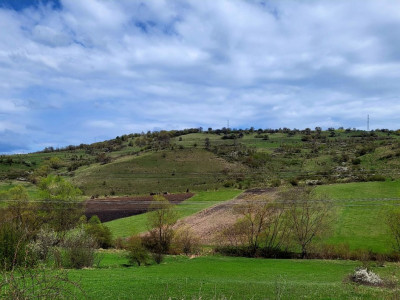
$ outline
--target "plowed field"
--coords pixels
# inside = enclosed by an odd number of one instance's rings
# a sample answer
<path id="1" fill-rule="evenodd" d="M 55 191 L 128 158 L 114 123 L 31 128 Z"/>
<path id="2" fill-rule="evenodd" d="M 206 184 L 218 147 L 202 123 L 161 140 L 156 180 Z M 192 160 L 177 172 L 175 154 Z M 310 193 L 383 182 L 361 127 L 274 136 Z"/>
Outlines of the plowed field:
<path id="1" fill-rule="evenodd" d="M 143 213 L 148 211 L 149 206 L 153 200 L 153 196 L 137 196 L 133 197 L 115 197 L 109 198 L 93 199 L 86 201 L 85 206 L 85 214 L 88 219 L 93 215 L 97 215 L 102 222 L 112 221 L 113 220 Z M 162 195 L 167 199 L 173 204 L 178 204 L 187 199 L 191 198 L 195 194 L 191 193 L 184 193 L 180 194 L 172 194 Z"/>

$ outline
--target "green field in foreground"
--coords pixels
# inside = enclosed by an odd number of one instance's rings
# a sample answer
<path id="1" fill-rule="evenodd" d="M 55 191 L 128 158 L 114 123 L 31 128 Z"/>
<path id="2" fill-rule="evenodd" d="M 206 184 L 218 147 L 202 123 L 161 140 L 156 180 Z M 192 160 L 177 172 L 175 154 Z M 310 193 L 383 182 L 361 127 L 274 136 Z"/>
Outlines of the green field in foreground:
<path id="1" fill-rule="evenodd" d="M 391 251 L 391 237 L 387 230 L 386 219 L 387 213 L 400 205 L 400 201 L 392 198 L 400 198 L 400 181 L 387 181 L 383 182 L 368 182 L 341 184 L 336 184 L 317 187 L 317 192 L 325 194 L 330 198 L 335 200 L 336 215 L 336 219 L 334 223 L 334 231 L 331 237 L 324 242 L 333 244 L 347 243 L 351 249 L 362 249 L 385 253 Z"/>
<path id="2" fill-rule="evenodd" d="M 352 261 L 291 260 L 257 259 L 208 256 L 191 259 L 180 256 L 167 257 L 161 265 L 154 265 L 143 267 L 123 267 L 127 262 L 122 253 L 118 254 L 112 254 L 106 253 L 102 262 L 100 268 L 70 271 L 70 279 L 79 281 L 89 299 L 322 299 L 378 299 L 395 297 L 397 292 L 387 288 L 380 288 L 354 285 L 342 281 L 361 263 Z M 385 267 L 373 269 L 384 278 L 398 274 L 399 270 L 398 266 L 394 264 L 389 264 Z"/>
<path id="3" fill-rule="evenodd" d="M 191 198 L 174 207 L 180 219 L 181 218 L 188 216 L 220 202 L 232 199 L 241 193 L 243 191 L 230 189 L 224 189 L 216 191 L 202 191 L 197 193 Z M 147 223 L 147 213 L 143 214 L 119 219 L 105 223 L 112 231 L 114 238 L 119 237 L 125 237 L 140 233 L 148 230 Z"/>

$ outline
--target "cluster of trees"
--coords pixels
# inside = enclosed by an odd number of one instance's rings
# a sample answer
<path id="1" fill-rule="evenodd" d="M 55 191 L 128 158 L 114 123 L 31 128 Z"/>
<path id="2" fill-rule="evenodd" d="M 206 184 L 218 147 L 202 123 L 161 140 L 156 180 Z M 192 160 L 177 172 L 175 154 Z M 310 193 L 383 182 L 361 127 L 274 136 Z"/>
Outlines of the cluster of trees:
<path id="1" fill-rule="evenodd" d="M 229 246 L 221 246 L 216 250 L 230 255 L 248 256 L 253 257 L 257 256 L 266 257 L 297 257 L 299 252 L 301 258 L 306 258 L 309 253 L 310 247 L 315 239 L 320 237 L 328 231 L 334 212 L 330 201 L 325 197 L 315 194 L 312 189 L 305 187 L 299 187 L 279 191 L 278 199 L 274 199 L 263 196 L 250 196 L 241 204 L 234 208 L 235 213 L 241 216 L 235 224 L 225 229 L 222 234 L 222 240 L 228 242 Z"/>
<path id="2" fill-rule="evenodd" d="M 39 182 L 39 199 L 29 201 L 27 191 L 21 186 L 16 186 L 1 196 L 6 199 L 7 206 L 0 210 L 0 269 L 10 269 L 26 263 L 29 257 L 29 264 L 35 265 L 39 262 L 47 263 L 50 256 L 53 263 L 65 267 L 81 268 L 92 265 L 94 260 L 94 249 L 100 246 L 105 248 L 112 246 L 112 239 L 110 230 L 100 222 L 96 216 L 87 221 L 83 214 L 83 203 L 81 199 L 81 191 L 73 186 L 67 181 L 61 177 L 55 176 L 48 176 Z"/>

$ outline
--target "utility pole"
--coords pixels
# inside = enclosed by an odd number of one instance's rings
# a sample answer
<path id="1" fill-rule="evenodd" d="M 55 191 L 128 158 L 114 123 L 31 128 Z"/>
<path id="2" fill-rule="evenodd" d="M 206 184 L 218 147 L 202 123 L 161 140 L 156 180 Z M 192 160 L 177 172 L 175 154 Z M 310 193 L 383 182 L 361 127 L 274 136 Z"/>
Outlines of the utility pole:
<path id="1" fill-rule="evenodd" d="M 229 118 L 227 121 L 227 129 L 229 129 Z"/>

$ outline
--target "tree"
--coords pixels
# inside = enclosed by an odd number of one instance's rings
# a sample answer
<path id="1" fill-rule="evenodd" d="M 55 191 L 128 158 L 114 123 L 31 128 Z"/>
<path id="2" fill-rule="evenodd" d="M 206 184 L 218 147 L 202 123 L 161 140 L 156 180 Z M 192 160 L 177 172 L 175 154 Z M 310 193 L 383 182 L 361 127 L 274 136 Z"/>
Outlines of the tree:
<path id="1" fill-rule="evenodd" d="M 59 169 L 62 165 L 63 164 L 61 159 L 58 157 L 52 157 L 52 159 L 51 157 L 48 163 L 49 165 L 52 169 Z"/>
<path id="2" fill-rule="evenodd" d="M 70 183 L 61 177 L 49 175 L 49 176 L 41 180 L 39 185 L 40 197 L 43 200 L 40 204 L 38 210 L 43 222 L 47 224 L 57 232 L 64 232 L 76 226 L 83 212 L 83 206 L 80 197 L 82 193 L 78 188 L 76 188 Z"/>
<path id="3" fill-rule="evenodd" d="M 176 223 L 177 219 L 177 214 L 173 209 L 173 205 L 164 197 L 159 195 L 153 196 L 153 202 L 150 206 L 151 211 L 148 215 L 148 226 L 150 230 L 150 241 L 154 244 L 150 247 L 157 253 L 160 254 L 164 253 L 168 253 L 173 235 L 173 231 L 172 226 Z"/>
<path id="4" fill-rule="evenodd" d="M 85 226 L 85 231 L 96 240 L 97 244 L 99 247 L 104 249 L 108 248 L 112 246 L 112 234 L 110 230 L 106 225 L 102 224 L 99 218 L 96 215 L 91 217 Z"/>
<path id="5" fill-rule="evenodd" d="M 142 242 L 142 240 L 140 236 L 133 236 L 128 239 L 126 248 L 128 251 L 128 258 L 130 262 L 130 263 L 139 265 L 140 266 L 147 263 L 149 259 L 149 254 L 147 250 L 144 246 Z"/>
<path id="6" fill-rule="evenodd" d="M 301 258 L 305 258 L 307 256 L 310 245 L 315 238 L 321 236 L 326 233 L 329 228 L 332 214 L 332 203 L 328 200 L 326 196 L 317 195 L 314 190 L 309 188 L 299 187 L 280 192 L 280 199 L 289 204 L 288 207 L 289 220 L 294 240 L 301 249 Z"/>
<path id="7" fill-rule="evenodd" d="M 235 208 L 235 212 L 243 216 L 241 217 L 231 229 L 230 231 L 235 233 L 244 237 L 249 248 L 251 255 L 256 255 L 258 249 L 262 248 L 268 252 L 273 252 L 287 246 L 290 229 L 287 219 L 287 204 L 283 202 L 275 202 L 272 196 L 266 195 L 251 195 L 243 203 Z M 240 241 L 240 238 L 233 238 L 234 242 Z"/>

